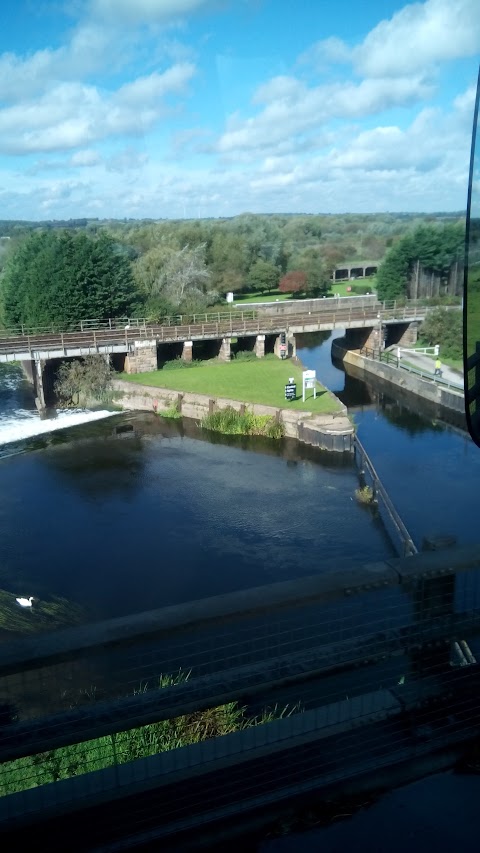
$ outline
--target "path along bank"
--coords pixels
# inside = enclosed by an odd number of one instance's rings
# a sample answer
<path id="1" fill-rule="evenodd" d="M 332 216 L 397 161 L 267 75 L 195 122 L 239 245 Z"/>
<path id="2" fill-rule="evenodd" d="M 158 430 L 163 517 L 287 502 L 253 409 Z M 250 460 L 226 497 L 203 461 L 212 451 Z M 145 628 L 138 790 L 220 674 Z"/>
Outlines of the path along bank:
<path id="1" fill-rule="evenodd" d="M 459 413 L 463 415 L 464 411 L 464 396 L 461 390 L 436 382 L 434 377 L 429 378 L 410 371 L 382 361 L 377 357 L 370 357 L 363 354 L 359 351 L 346 349 L 344 338 L 339 338 L 332 342 L 332 358 L 359 369 L 362 373 L 376 376 L 393 386 L 400 388 L 439 406 Z"/>

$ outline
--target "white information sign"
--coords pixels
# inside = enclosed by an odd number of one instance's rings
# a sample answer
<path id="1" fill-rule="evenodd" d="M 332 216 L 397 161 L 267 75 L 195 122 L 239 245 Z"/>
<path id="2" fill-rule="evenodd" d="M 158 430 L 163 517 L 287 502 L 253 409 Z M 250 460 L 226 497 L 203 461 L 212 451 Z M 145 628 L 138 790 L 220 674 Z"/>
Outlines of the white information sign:
<path id="1" fill-rule="evenodd" d="M 314 392 L 314 399 L 316 399 L 316 370 L 305 370 L 302 374 L 302 400 L 305 401 L 305 393 L 307 388 L 313 388 Z"/>

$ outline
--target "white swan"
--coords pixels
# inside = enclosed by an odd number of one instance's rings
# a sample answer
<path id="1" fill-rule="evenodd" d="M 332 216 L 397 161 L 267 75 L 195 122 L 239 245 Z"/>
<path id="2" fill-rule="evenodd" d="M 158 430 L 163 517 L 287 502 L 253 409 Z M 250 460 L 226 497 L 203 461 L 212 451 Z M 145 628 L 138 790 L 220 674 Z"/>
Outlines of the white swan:
<path id="1" fill-rule="evenodd" d="M 33 599 L 33 595 L 28 598 L 18 597 L 17 596 L 16 601 L 20 606 L 25 607 L 32 607 Z"/>

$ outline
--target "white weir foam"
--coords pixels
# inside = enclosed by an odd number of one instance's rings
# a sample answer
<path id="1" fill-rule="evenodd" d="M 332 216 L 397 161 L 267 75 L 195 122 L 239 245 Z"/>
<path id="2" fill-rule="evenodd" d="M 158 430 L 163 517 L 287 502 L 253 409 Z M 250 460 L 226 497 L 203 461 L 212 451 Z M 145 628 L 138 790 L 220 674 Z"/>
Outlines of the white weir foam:
<path id="1" fill-rule="evenodd" d="M 59 411 L 56 417 L 41 419 L 35 411 L 17 410 L 15 417 L 0 420 L 0 446 L 34 437 L 40 435 L 67 428 L 84 424 L 112 416 L 119 413 L 106 410 L 92 411 L 77 410 Z"/>

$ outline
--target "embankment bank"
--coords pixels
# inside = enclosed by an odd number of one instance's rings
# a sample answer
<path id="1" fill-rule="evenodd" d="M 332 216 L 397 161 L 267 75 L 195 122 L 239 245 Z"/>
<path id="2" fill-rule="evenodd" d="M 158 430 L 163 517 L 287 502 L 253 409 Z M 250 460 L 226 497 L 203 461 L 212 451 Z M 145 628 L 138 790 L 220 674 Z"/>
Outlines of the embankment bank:
<path id="1" fill-rule="evenodd" d="M 332 357 L 345 365 L 354 367 L 360 379 L 366 374 L 375 376 L 394 388 L 403 390 L 443 409 L 452 411 L 464 415 L 464 393 L 440 385 L 434 381 L 430 381 L 410 372 L 362 355 L 357 351 L 346 349 L 342 339 L 337 339 L 332 344 Z"/>
<path id="2" fill-rule="evenodd" d="M 353 448 L 354 428 L 347 415 L 347 408 L 336 399 L 340 410 L 334 414 L 321 414 L 253 403 L 246 403 L 226 398 L 216 398 L 209 395 L 179 391 L 134 383 L 128 381 L 116 379 L 113 383 L 116 404 L 124 410 L 156 412 L 160 415 L 176 410 L 181 417 L 193 419 L 198 422 L 213 412 L 231 407 L 239 412 L 249 409 L 254 415 L 269 416 L 283 423 L 285 436 L 325 450 L 340 452 L 350 452 Z"/>

